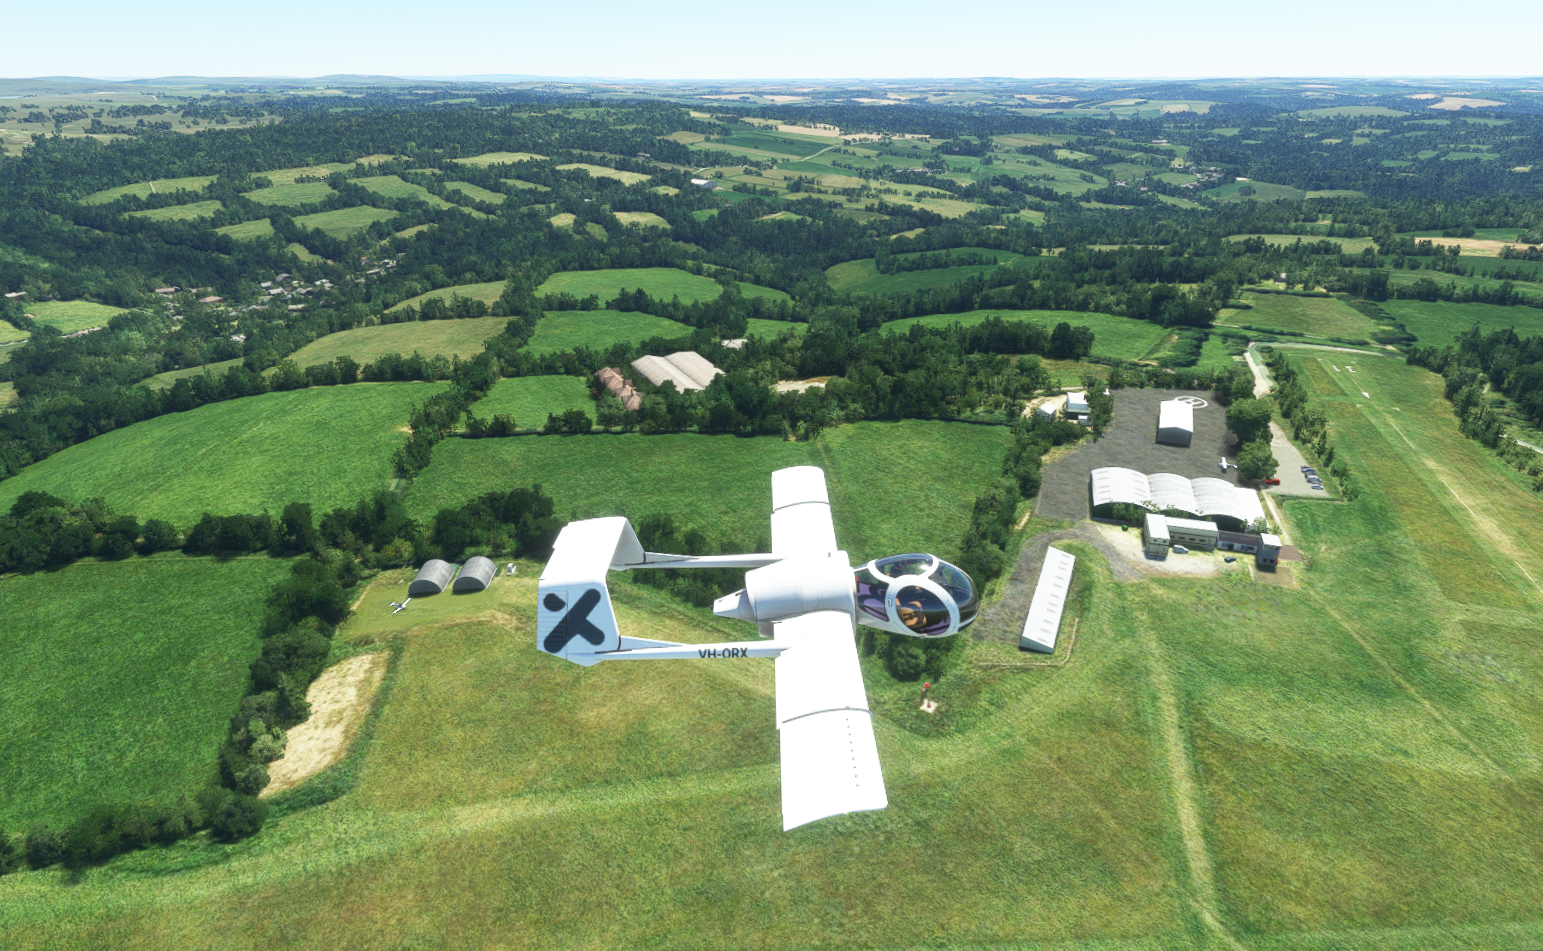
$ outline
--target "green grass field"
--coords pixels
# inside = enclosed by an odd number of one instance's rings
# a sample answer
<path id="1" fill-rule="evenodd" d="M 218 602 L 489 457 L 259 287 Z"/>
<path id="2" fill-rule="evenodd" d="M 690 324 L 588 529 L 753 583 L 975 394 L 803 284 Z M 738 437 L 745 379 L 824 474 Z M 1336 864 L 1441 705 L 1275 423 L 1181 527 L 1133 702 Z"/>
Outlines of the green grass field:
<path id="1" fill-rule="evenodd" d="M 320 165 L 280 169 L 257 173 L 262 177 L 266 177 L 276 186 L 294 185 L 298 178 L 305 177 L 325 178 L 336 172 L 345 172 L 353 168 L 355 163 L 326 163 Z"/>
<path id="2" fill-rule="evenodd" d="M 619 170 L 604 166 L 586 163 L 574 163 L 556 166 L 560 170 L 585 170 L 591 177 L 616 179 L 627 185 L 649 180 L 653 176 L 645 174 Z"/>
<path id="3" fill-rule="evenodd" d="M 200 192 L 215 180 L 216 176 L 192 176 L 183 178 L 163 179 L 112 188 L 93 193 L 81 199 L 81 204 L 92 205 L 109 203 L 123 197 L 133 196 L 142 198 L 154 194 L 170 194 L 180 190 L 191 192 Z"/>
<path id="4" fill-rule="evenodd" d="M 1095 335 L 1093 352 L 1097 355 L 1130 360 L 1139 359 L 1160 342 L 1165 334 L 1164 328 L 1152 322 L 1091 312 L 1032 310 L 1022 311 L 1000 310 L 983 310 L 957 314 L 944 314 L 896 320 L 882 326 L 886 332 L 904 333 L 910 325 L 918 323 L 930 327 L 947 327 L 957 322 L 969 326 L 977 325 L 989 317 L 999 317 L 1010 320 L 1028 320 L 1039 323 L 1050 329 L 1062 322 L 1091 328 Z"/>
<path id="5" fill-rule="evenodd" d="M 349 356 L 364 365 L 388 353 L 399 353 L 407 357 L 416 351 L 426 357 L 437 356 L 470 358 L 483 350 L 485 340 L 502 332 L 508 321 L 507 317 L 419 321 L 358 328 L 325 335 L 289 357 L 302 367 L 331 362 L 341 356 Z"/>
<path id="6" fill-rule="evenodd" d="M 692 330 L 690 326 L 664 318 L 644 313 L 601 309 L 593 311 L 548 311 L 539 323 L 528 346 L 533 352 L 543 353 L 570 350 L 580 346 L 603 349 L 621 341 L 640 342 L 655 336 L 673 339 L 690 336 Z"/>
<path id="7" fill-rule="evenodd" d="M 26 304 L 26 310 L 39 322 L 56 328 L 65 334 L 97 326 L 106 326 L 113 316 L 129 312 L 125 309 L 83 300 L 67 301 L 45 301 Z"/>
<path id="8" fill-rule="evenodd" d="M 237 358 L 167 372 L 155 375 L 144 380 L 141 384 L 155 390 L 169 389 L 179 379 L 204 375 L 206 372 L 215 377 L 221 377 L 229 368 L 242 365 L 244 360 Z"/>
<path id="9" fill-rule="evenodd" d="M 633 227 L 655 227 L 667 229 L 671 227 L 667 220 L 660 216 L 651 212 L 615 212 L 615 216 L 624 226 Z"/>
<path id="10" fill-rule="evenodd" d="M 7 407 L 16 401 L 17 397 L 14 384 L 8 381 L 0 384 L 0 408 Z"/>
<path id="11" fill-rule="evenodd" d="M 807 324 L 788 321 L 783 321 L 754 318 L 748 318 L 747 335 L 752 335 L 770 338 L 774 338 L 790 330 L 801 337 L 809 329 Z"/>
<path id="12" fill-rule="evenodd" d="M 1227 237 L 1228 241 L 1240 242 L 1250 237 L 1261 237 L 1269 244 L 1277 244 L 1288 248 L 1299 241 L 1305 244 L 1312 244 L 1326 240 L 1341 246 L 1341 253 L 1357 254 L 1367 247 L 1373 247 L 1375 243 L 1373 239 L 1368 237 L 1359 238 L 1327 237 L 1307 235 L 1267 234 L 1241 234 Z"/>
<path id="13" fill-rule="evenodd" d="M 383 197 L 395 199 L 408 199 L 424 202 L 437 209 L 455 208 L 459 207 L 431 193 L 422 186 L 407 182 L 395 175 L 387 175 L 360 178 L 353 181 L 370 191 Z"/>
<path id="14" fill-rule="evenodd" d="M 226 562 L 171 554 L 119 562 L 86 561 L 59 571 L 0 579 L 0 664 L 8 673 L 0 684 L 0 704 L 7 712 L 8 729 L 0 732 L 0 770 L 6 778 L 0 801 L 0 829 L 20 832 L 39 820 L 68 821 L 98 802 L 169 802 L 215 782 L 217 750 L 249 679 L 247 667 L 259 651 L 256 613 L 265 591 L 287 568 L 283 561 L 261 557 Z"/>
<path id="15" fill-rule="evenodd" d="M 488 304 L 495 303 L 502 295 L 507 282 L 496 281 L 469 285 L 457 285 L 439 289 L 416 296 L 393 306 L 388 311 L 407 306 L 420 308 L 424 302 L 430 299 L 441 299 L 448 302 L 455 297 L 478 300 Z"/>
<path id="16" fill-rule="evenodd" d="M 537 296 L 566 293 L 582 298 L 595 294 L 604 302 L 614 299 L 621 290 L 644 289 L 651 297 L 667 300 L 677 295 L 683 303 L 714 299 L 721 295 L 723 288 L 712 279 L 673 268 L 633 268 L 562 272 L 552 275 L 536 290 Z"/>
<path id="17" fill-rule="evenodd" d="M 223 209 L 223 203 L 217 200 L 209 200 L 145 210 L 127 212 L 129 216 L 139 217 L 156 221 L 185 221 L 198 220 L 211 217 L 217 212 Z"/>
<path id="18" fill-rule="evenodd" d="M 276 233 L 269 218 L 262 218 L 214 229 L 215 233 L 226 235 L 236 240 L 248 240 L 266 237 Z"/>
<path id="19" fill-rule="evenodd" d="M 585 380 L 575 376 L 559 375 L 514 378 L 501 380 L 495 384 L 486 396 L 473 405 L 473 409 L 478 417 L 489 420 L 497 414 L 511 415 L 519 428 L 541 428 L 549 414 L 558 415 L 573 409 L 584 410 L 592 419 L 595 415 L 595 405 Z"/>
<path id="20" fill-rule="evenodd" d="M 455 181 L 450 181 L 445 183 L 446 188 L 480 202 L 496 205 L 501 204 L 508 200 L 508 195 L 468 183 Z"/>
<path id="21" fill-rule="evenodd" d="M 838 534 L 857 559 L 904 551 L 933 550 L 945 558 L 955 556 L 976 494 L 997 475 L 1006 442 L 1006 429 L 958 423 L 908 421 L 897 423 L 857 423 L 829 430 L 815 443 L 691 434 L 665 435 L 532 436 L 446 442 L 437 447 L 435 460 L 408 492 L 408 507 L 416 517 L 500 487 L 542 482 L 557 501 L 560 514 L 592 515 L 625 514 L 635 518 L 654 512 L 670 512 L 711 534 L 726 533 L 750 542 L 768 530 L 771 469 L 806 464 L 826 466 Z"/>
<path id="22" fill-rule="evenodd" d="M 500 178 L 501 182 L 517 189 L 523 190 L 546 191 L 550 191 L 549 187 L 529 182 L 514 178 Z"/>
<path id="23" fill-rule="evenodd" d="M 1227 308 L 1217 317 L 1217 325 L 1237 324 L 1353 340 L 1364 340 L 1375 328 L 1372 321 L 1339 299 L 1322 297 L 1311 297 L 1288 294 L 1255 294 L 1243 292 L 1238 299 L 1251 306 L 1247 309 Z"/>
<path id="24" fill-rule="evenodd" d="M 267 394 L 208 405 L 191 411 L 163 416 L 108 433 L 69 448 L 0 483 L 0 509 L 7 509 L 24 491 L 39 490 L 75 500 L 101 496 L 117 509 L 145 518 L 164 518 L 185 529 L 205 511 L 218 514 L 269 511 L 276 516 L 289 501 L 309 502 L 319 511 L 350 504 L 389 483 L 392 477 L 391 454 L 404 440 L 410 406 L 442 390 L 442 384 L 398 383 L 328 387 Z"/>
<path id="25" fill-rule="evenodd" d="M 1379 303 L 1385 311 L 1402 322 L 1407 329 L 1417 337 L 1421 346 L 1443 346 L 1454 343 L 1458 335 L 1477 323 L 1485 333 L 1514 327 L 1522 336 L 1543 334 L 1543 309 L 1474 303 L 1427 302 L 1410 300 L 1387 300 Z"/>
<path id="26" fill-rule="evenodd" d="M 491 152 L 472 157 L 453 159 L 456 163 L 481 167 L 496 165 L 512 164 L 532 160 L 544 160 L 546 156 L 523 152 Z"/>
<path id="27" fill-rule="evenodd" d="M 232 849 L 192 841 L 68 877 L 54 871 L 8 876 L 0 920 L 15 948 L 162 947 L 185 936 L 218 946 L 267 946 L 280 906 L 293 944 L 746 947 L 1169 949 L 1444 949 L 1537 946 L 1543 939 L 1536 744 L 1543 738 L 1542 660 L 1533 648 L 1543 580 L 1543 507 L 1517 476 L 1457 432 L 1435 376 L 1392 359 L 1365 358 L 1348 374 L 1336 353 L 1296 358 L 1363 490 L 1354 503 L 1286 502 L 1287 529 L 1312 563 L 1292 566 L 1288 587 L 1233 575 L 1115 583 L 1102 553 L 1079 541 L 1057 543 L 1079 557 L 1069 608 L 1077 642 L 1064 667 L 1004 671 L 975 665 L 1025 659 L 994 641 L 967 641 L 965 663 L 937 683 L 938 714 L 916 712 L 916 685 L 894 683 L 869 658 L 863 661 L 890 807 L 780 832 L 773 673 L 768 663 L 566 666 L 531 647 L 538 565 L 527 562 L 476 600 L 433 599 L 420 614 L 389 615 L 405 571 L 368 593 L 340 638 L 398 649 L 389 698 L 347 796 L 274 819 L 259 837 Z M 909 549 L 953 555 L 974 495 L 995 476 L 1006 433 L 1000 428 L 912 422 L 839 426 L 814 443 L 701 436 L 524 437 L 444 443 L 407 498 L 418 514 L 505 486 L 543 481 L 565 515 L 666 512 L 724 534 L 764 534 L 770 469 L 805 462 L 826 467 L 838 536 L 857 559 Z M 624 632 L 691 643 L 746 638 L 747 626 L 689 609 L 614 575 L 610 586 Z M 551 884 L 585 882 L 585 903 Z"/>
<path id="28" fill-rule="evenodd" d="M 29 338 L 30 334 L 26 331 L 20 329 L 6 321 L 0 321 L 0 344 L 12 344 Z"/>
<path id="29" fill-rule="evenodd" d="M 350 208 L 295 217 L 294 221 L 299 227 L 316 229 L 335 237 L 345 237 L 366 229 L 376 221 L 388 221 L 394 217 L 396 213 L 368 206 L 355 206 Z"/>
<path id="30" fill-rule="evenodd" d="M 1315 117 L 1344 117 L 1383 116 L 1398 117 L 1408 115 L 1408 112 L 1375 105 L 1344 105 L 1302 110 L 1297 114 Z"/>
<path id="31" fill-rule="evenodd" d="M 1260 201 L 1271 201 L 1279 199 L 1293 200 L 1301 200 L 1308 196 L 1304 190 L 1291 186 L 1251 181 L 1249 182 L 1235 182 L 1200 192 L 1203 196 L 1217 199 L 1235 201 L 1251 200 Z M 1251 186 L 1255 190 L 1251 195 L 1240 194 L 1242 189 Z"/>
<path id="32" fill-rule="evenodd" d="M 335 193 L 331 186 L 323 182 L 310 182 L 312 183 L 277 185 L 245 193 L 245 197 L 260 204 L 282 207 L 291 207 L 301 205 L 318 203 Z"/>
<path id="33" fill-rule="evenodd" d="M 899 294 L 955 283 L 1020 259 L 1021 255 L 1010 252 L 976 248 L 960 248 L 956 252 L 974 252 L 993 255 L 999 260 L 997 265 L 970 265 L 901 272 L 889 275 L 880 274 L 873 259 L 862 259 L 834 265 L 826 271 L 827 282 L 833 290 L 842 293 Z M 899 258 L 915 257 L 915 252 L 895 256 Z"/>

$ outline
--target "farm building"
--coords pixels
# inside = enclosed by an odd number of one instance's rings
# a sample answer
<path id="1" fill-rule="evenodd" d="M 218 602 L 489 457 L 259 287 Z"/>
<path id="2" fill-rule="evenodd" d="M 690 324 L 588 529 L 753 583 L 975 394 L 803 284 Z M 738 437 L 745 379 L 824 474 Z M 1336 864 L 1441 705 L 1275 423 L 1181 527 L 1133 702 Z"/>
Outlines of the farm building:
<path id="1" fill-rule="evenodd" d="M 473 556 L 463 566 L 453 585 L 453 593 L 469 593 L 485 590 L 493 577 L 497 572 L 497 568 L 491 560 L 481 556 Z"/>
<path id="2" fill-rule="evenodd" d="M 409 597 L 423 597 L 441 593 L 450 582 L 454 574 L 454 566 L 442 560 L 432 558 L 422 566 L 409 587 L 408 592 Z"/>
<path id="3" fill-rule="evenodd" d="M 1068 417 L 1088 415 L 1090 411 L 1086 392 L 1074 392 L 1066 394 L 1065 412 Z"/>
<path id="4" fill-rule="evenodd" d="M 1235 486 L 1221 479 L 1205 477 L 1191 479 L 1171 473 L 1156 473 L 1149 476 L 1125 467 L 1104 467 L 1092 470 L 1089 478 L 1092 509 L 1095 516 L 1109 517 L 1113 505 L 1123 504 L 1175 513 L 1180 517 L 1211 518 L 1230 528 L 1242 528 L 1265 519 L 1257 491 Z"/>
<path id="5" fill-rule="evenodd" d="M 1218 543 L 1218 548 L 1256 555 L 1256 564 L 1262 567 L 1274 567 L 1278 563 L 1281 541 L 1278 536 L 1268 533 L 1243 533 L 1221 532 Z"/>
<path id="6" fill-rule="evenodd" d="M 1076 560 L 1070 553 L 1054 548 L 1048 548 L 1020 641 L 1020 648 L 1049 654 L 1054 651 L 1066 599 Z"/>
<path id="7" fill-rule="evenodd" d="M 1180 446 L 1190 446 L 1194 432 L 1193 413 L 1193 406 L 1188 403 L 1174 400 L 1160 402 L 1156 442 Z"/>
<path id="8" fill-rule="evenodd" d="M 1057 397 L 1049 400 L 1039 405 L 1035 411 L 1037 416 L 1046 419 L 1052 420 L 1057 418 L 1060 413 L 1062 402 L 1061 398 Z"/>
<path id="9" fill-rule="evenodd" d="M 639 410 L 641 403 L 641 398 L 630 381 L 624 380 L 619 370 L 610 367 L 606 367 L 595 373 L 596 377 L 599 383 L 619 398 L 626 410 L 633 411 Z"/>
<path id="10" fill-rule="evenodd" d="M 680 392 L 705 389 L 712 379 L 723 372 L 697 353 L 690 351 L 682 351 L 663 357 L 645 356 L 633 361 L 632 366 L 657 387 L 670 380 Z"/>
<path id="11" fill-rule="evenodd" d="M 1158 513 L 1150 513 L 1145 518 L 1143 526 L 1143 549 L 1145 554 L 1155 556 L 1165 556 L 1172 543 L 1167 524 L 1166 517 Z"/>

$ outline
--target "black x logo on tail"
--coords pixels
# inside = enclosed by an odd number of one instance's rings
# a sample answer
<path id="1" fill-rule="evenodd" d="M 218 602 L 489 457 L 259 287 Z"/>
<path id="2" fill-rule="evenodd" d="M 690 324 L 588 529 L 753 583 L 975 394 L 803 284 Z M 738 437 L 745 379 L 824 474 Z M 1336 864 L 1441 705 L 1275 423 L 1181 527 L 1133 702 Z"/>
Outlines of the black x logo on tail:
<path id="1" fill-rule="evenodd" d="M 597 646 L 603 643 L 605 636 L 603 631 L 589 621 L 588 616 L 600 601 L 600 589 L 592 588 L 583 593 L 568 612 L 549 633 L 544 643 L 544 650 L 550 653 L 561 653 L 574 636 L 581 636 L 589 643 Z M 565 605 L 561 598 L 550 592 L 543 601 L 543 606 L 550 611 L 560 611 Z"/>

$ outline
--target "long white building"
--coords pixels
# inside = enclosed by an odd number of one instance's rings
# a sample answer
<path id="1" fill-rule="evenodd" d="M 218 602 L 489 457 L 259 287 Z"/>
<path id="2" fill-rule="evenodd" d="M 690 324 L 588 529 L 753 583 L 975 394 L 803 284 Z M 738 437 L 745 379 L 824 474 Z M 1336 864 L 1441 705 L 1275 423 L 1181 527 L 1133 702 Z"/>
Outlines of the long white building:
<path id="1" fill-rule="evenodd" d="M 1156 442 L 1181 446 L 1190 446 L 1194 433 L 1193 407 L 1190 403 L 1172 400 L 1159 403 L 1159 415 Z"/>
<path id="2" fill-rule="evenodd" d="M 1073 555 L 1055 548 L 1048 548 L 1020 641 L 1020 648 L 1045 653 L 1053 653 L 1057 640 L 1065 603 L 1076 560 Z"/>
<path id="3" fill-rule="evenodd" d="M 1257 491 L 1235 486 L 1224 480 L 1210 477 L 1188 478 L 1172 473 L 1156 473 L 1149 475 L 1123 467 L 1105 467 L 1092 470 L 1090 477 L 1091 502 L 1095 512 L 1102 506 L 1121 503 L 1155 507 L 1159 512 L 1173 510 L 1198 518 L 1220 517 L 1233 520 L 1242 527 L 1265 519 Z"/>

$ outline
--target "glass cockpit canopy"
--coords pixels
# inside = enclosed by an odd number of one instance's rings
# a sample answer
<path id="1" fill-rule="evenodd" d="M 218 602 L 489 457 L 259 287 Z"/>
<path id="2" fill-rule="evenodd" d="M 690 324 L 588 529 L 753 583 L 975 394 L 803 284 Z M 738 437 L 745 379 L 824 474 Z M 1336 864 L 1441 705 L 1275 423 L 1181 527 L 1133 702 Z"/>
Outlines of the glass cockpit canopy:
<path id="1" fill-rule="evenodd" d="M 903 579 L 913 576 L 925 578 L 942 589 L 956 603 L 960 629 L 974 620 L 979 608 L 979 596 L 975 584 L 963 570 L 930 554 L 912 553 L 879 559 L 864 566 L 857 571 L 859 609 L 879 621 L 887 620 L 886 595 L 893 589 L 902 622 L 919 634 L 944 633 L 949 625 L 948 609 L 930 592 L 918 586 L 905 584 Z"/>

